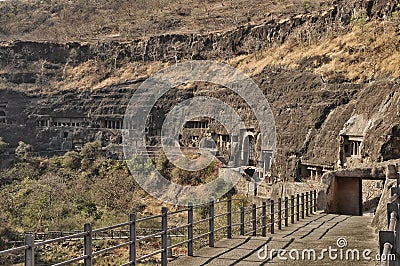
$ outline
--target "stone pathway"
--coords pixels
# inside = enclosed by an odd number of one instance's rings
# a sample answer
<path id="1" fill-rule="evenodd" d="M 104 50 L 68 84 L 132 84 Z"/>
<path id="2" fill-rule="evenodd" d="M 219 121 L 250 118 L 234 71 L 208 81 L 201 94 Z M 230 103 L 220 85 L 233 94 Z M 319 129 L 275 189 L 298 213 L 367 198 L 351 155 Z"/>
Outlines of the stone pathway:
<path id="1" fill-rule="evenodd" d="M 371 214 L 366 214 L 363 216 L 351 216 L 327 214 L 320 213 L 311 216 L 301 221 L 265 238 L 259 237 L 254 237 L 236 236 L 232 239 L 224 239 L 216 243 L 214 248 L 207 247 L 195 252 L 193 257 L 181 257 L 168 264 L 176 266 L 187 265 L 193 266 L 202 265 L 265 265 L 269 264 L 282 265 L 379 265 L 378 261 L 374 260 L 379 251 L 378 238 L 370 224 L 373 218 Z M 281 253 L 281 259 L 275 251 L 271 253 L 272 249 L 278 250 L 283 248 L 287 253 Z M 357 260 L 357 250 L 359 255 L 359 260 Z M 297 253 L 299 259 L 296 261 Z M 325 253 L 322 249 L 326 249 Z"/>

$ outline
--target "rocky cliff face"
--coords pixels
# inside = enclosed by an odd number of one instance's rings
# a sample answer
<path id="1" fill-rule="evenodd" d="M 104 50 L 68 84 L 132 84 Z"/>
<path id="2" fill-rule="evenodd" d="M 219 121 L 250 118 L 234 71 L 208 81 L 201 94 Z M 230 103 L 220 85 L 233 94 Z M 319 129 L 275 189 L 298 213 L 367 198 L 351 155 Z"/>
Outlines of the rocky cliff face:
<path id="1" fill-rule="evenodd" d="M 123 82 L 119 80 L 98 90 L 83 90 L 78 83 L 71 89 L 62 87 L 67 69 L 95 62 L 110 70 L 117 70 L 131 63 L 161 61 L 167 64 L 192 59 L 211 59 L 224 60 L 279 45 L 292 38 L 304 39 L 317 38 L 336 32 L 347 31 L 354 14 L 363 13 L 366 19 L 380 19 L 390 15 L 398 9 L 398 1 L 337 1 L 332 4 L 331 8 L 321 13 L 294 16 L 278 21 L 272 20 L 257 26 L 251 25 L 225 32 L 204 35 L 196 34 L 169 34 L 126 42 L 70 43 L 65 44 L 15 41 L 0 44 L 0 119 L 4 113 L 5 120 L 0 125 L 0 134 L 14 149 L 19 140 L 32 144 L 36 151 L 55 151 L 72 149 L 88 141 L 101 140 L 104 146 L 121 144 L 120 127 L 125 108 L 135 89 L 144 79 Z M 344 166 L 337 163 L 340 158 L 340 134 L 351 117 L 358 116 L 369 122 L 362 133 L 361 155 L 354 159 L 355 164 L 370 164 L 400 157 L 398 104 L 399 98 L 399 86 L 396 81 L 386 79 L 362 84 L 345 83 L 340 80 L 326 82 L 318 75 L 304 70 L 309 61 L 305 60 L 296 70 L 279 67 L 268 67 L 253 77 L 265 94 L 270 102 L 276 118 L 278 134 L 278 146 L 274 174 L 277 178 L 293 180 L 305 174 L 299 172 L 303 165 L 313 165 L 318 168 Z M 236 97 L 227 98 L 226 92 L 218 90 L 210 91 L 200 86 L 172 91 L 161 100 L 157 110 L 161 115 L 167 113 L 173 105 L 196 94 L 203 94 L 227 100 L 232 106 L 239 108 L 243 103 Z M 243 115 L 250 112 L 245 105 L 241 111 Z M 100 79 L 106 79 L 112 71 L 107 71 Z M 100 69 L 96 68 L 89 75 L 97 75 Z M 320 61 L 330 58 L 313 58 Z"/>
<path id="2" fill-rule="evenodd" d="M 76 65 L 91 60 L 101 61 L 116 67 L 126 62 L 147 61 L 158 61 L 173 62 L 192 59 L 226 59 L 243 54 L 247 54 L 273 46 L 279 45 L 291 38 L 306 40 L 312 38 L 318 38 L 336 32 L 346 31 L 349 24 L 356 13 L 362 14 L 366 20 L 388 16 L 399 9 L 397 1 L 390 2 L 382 1 L 334 1 L 329 9 L 319 12 L 289 17 L 285 19 L 268 21 L 260 25 L 253 25 L 243 26 L 231 31 L 206 34 L 171 34 L 155 36 L 144 39 L 138 39 L 127 42 L 119 42 L 115 41 L 91 43 L 68 43 L 62 44 L 58 43 L 19 41 L 0 43 L 0 67 L 5 70 L 0 75 L 3 81 L 19 84 L 26 83 L 36 83 L 43 79 L 61 78 L 65 65 Z"/>

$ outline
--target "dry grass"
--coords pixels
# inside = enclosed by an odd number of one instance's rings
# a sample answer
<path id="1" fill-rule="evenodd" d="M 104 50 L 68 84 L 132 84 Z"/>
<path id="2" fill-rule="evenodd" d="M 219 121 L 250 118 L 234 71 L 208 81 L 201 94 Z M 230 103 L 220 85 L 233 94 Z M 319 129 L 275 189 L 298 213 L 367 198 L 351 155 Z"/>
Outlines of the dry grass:
<path id="1" fill-rule="evenodd" d="M 77 88 L 81 90 L 94 90 L 115 84 L 125 82 L 131 80 L 135 80 L 147 77 L 163 68 L 168 66 L 168 64 L 156 61 L 154 62 L 138 62 L 126 63 L 115 69 L 111 69 L 106 66 L 100 61 L 90 60 L 75 66 L 65 66 L 64 73 L 62 80 L 55 85 L 60 90 L 67 90 Z"/>
<path id="2" fill-rule="evenodd" d="M 397 44 L 400 40 L 398 32 L 398 20 L 387 21 L 373 21 L 361 26 L 355 26 L 346 34 L 331 38 L 324 38 L 314 43 L 301 43 L 291 40 L 280 46 L 253 53 L 253 54 L 240 56 L 229 61 L 230 64 L 251 75 L 260 74 L 267 65 L 283 66 L 295 69 L 301 69 L 314 72 L 320 75 L 327 81 L 334 81 L 338 79 L 359 82 L 369 81 L 389 77 L 396 78 L 400 77 L 400 48 Z M 57 88 L 66 90 L 76 88 L 84 90 L 90 89 L 92 90 L 127 81 L 146 77 L 167 66 L 169 63 L 155 62 L 135 62 L 123 63 L 115 68 L 100 61 L 90 60 L 76 66 L 66 66 L 61 81 L 56 83 Z"/>
<path id="3" fill-rule="evenodd" d="M 0 2 L 0 38 L 8 40 L 14 39 L 31 40 L 45 40 L 58 41 L 85 40 L 89 41 L 107 39 L 129 40 L 133 38 L 174 32 L 187 33 L 191 32 L 195 33 L 226 30 L 241 25 L 249 23 L 257 23 L 275 17 L 286 17 L 291 14 L 305 13 L 314 10 L 324 8 L 319 5 L 320 0 L 306 0 L 302 1 L 290 0 L 281 1 L 267 0 L 252 0 L 248 1 L 238 0 L 137 0 L 106 1 L 102 0 L 76 0 L 72 1 L 50 0 L 14 0 Z"/>
<path id="4" fill-rule="evenodd" d="M 352 30 L 348 33 L 334 38 L 324 38 L 313 44 L 301 43 L 290 41 L 278 47 L 269 49 L 255 53 L 249 56 L 242 56 L 234 59 L 229 62 L 244 71 L 253 74 L 259 74 L 267 65 L 282 66 L 293 68 L 299 68 L 319 74 L 326 80 L 334 80 L 339 76 L 347 80 L 355 82 L 371 81 L 376 79 L 389 77 L 396 78 L 400 77 L 400 48 L 398 45 L 400 38 L 398 33 L 399 29 L 398 19 L 394 19 L 389 21 L 373 21 L 361 26 L 354 26 Z M 326 61 L 320 62 L 322 57 L 330 58 Z"/>

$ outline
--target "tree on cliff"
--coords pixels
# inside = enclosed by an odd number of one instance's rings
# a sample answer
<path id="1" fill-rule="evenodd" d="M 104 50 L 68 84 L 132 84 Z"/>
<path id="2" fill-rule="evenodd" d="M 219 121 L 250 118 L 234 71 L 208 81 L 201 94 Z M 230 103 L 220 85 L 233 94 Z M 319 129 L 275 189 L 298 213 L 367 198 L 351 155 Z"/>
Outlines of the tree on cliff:
<path id="1" fill-rule="evenodd" d="M 80 152 L 80 155 L 85 159 L 94 160 L 100 156 L 101 154 L 101 143 L 98 141 L 93 141 L 95 142 L 90 142 L 86 143 Z"/>
<path id="2" fill-rule="evenodd" d="M 155 163 L 156 169 L 162 176 L 168 178 L 170 174 L 170 164 L 168 159 L 163 150 L 162 149 L 158 152 L 157 157 Z"/>
<path id="3" fill-rule="evenodd" d="M 33 150 L 33 146 L 22 141 L 19 141 L 18 146 L 15 151 L 16 156 L 18 160 L 25 161 L 29 158 L 31 152 L 32 154 Z"/>
<path id="4" fill-rule="evenodd" d="M 4 154 L 7 150 L 8 146 L 8 143 L 4 142 L 1 136 L 0 139 L 0 155 Z"/>

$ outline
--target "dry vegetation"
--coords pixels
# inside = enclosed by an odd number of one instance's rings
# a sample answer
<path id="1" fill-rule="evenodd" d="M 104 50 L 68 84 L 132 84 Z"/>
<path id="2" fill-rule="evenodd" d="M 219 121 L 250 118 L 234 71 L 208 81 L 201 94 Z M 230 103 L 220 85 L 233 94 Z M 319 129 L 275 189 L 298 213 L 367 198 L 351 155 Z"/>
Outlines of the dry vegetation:
<path id="1" fill-rule="evenodd" d="M 168 66 L 168 63 L 164 63 L 156 61 L 154 62 L 135 62 L 125 63 L 120 67 L 113 69 L 106 67 L 103 62 L 90 60 L 75 66 L 66 66 L 65 69 L 64 74 L 61 81 L 56 83 L 55 87 L 61 88 L 66 90 L 71 89 L 78 88 L 82 90 L 93 90 L 115 84 L 131 80 L 135 80 L 147 77 L 163 68 Z"/>
<path id="2" fill-rule="evenodd" d="M 366 23 L 353 23 L 353 29 L 346 34 L 333 37 L 327 37 L 311 42 L 300 42 L 291 40 L 280 46 L 255 53 L 249 56 L 242 56 L 234 59 L 230 62 L 244 71 L 253 74 L 261 73 L 264 68 L 269 65 L 278 66 L 283 66 L 295 69 L 300 69 L 314 72 L 322 76 L 325 81 L 342 82 L 340 81 L 367 82 L 382 78 L 396 78 L 400 77 L 400 48 L 398 45 L 400 40 L 399 31 L 399 17 L 395 16 L 391 20 L 377 21 L 373 21 Z"/>
<path id="3" fill-rule="evenodd" d="M 249 55 L 245 55 L 232 59 L 228 63 L 251 75 L 256 75 L 262 72 L 266 66 L 281 66 L 313 72 L 319 74 L 327 82 L 339 82 L 343 81 L 360 82 L 367 82 L 384 78 L 400 78 L 400 48 L 398 44 L 400 40 L 399 31 L 399 24 L 400 18 L 394 16 L 391 20 L 379 21 L 373 21 L 361 24 L 354 24 L 352 30 L 343 35 L 328 37 L 313 41 L 306 41 L 300 42 L 292 38 L 283 45 L 259 51 Z M 167 67 L 169 63 L 153 62 L 136 62 L 124 64 L 115 69 L 110 69 L 92 64 L 102 64 L 89 61 L 74 67 L 68 67 L 63 80 L 57 86 L 61 88 L 69 88 L 94 89 L 117 83 L 146 77 L 162 68 Z"/>
<path id="4" fill-rule="evenodd" d="M 321 8 L 320 0 L 305 0 L 301 1 L 289 0 L 283 1 L 265 0 L 253 0 L 249 1 L 235 0 L 203 0 L 199 1 L 191 0 L 120 0 L 116 1 L 94 0 L 36 0 L 32 1 L 24 0 L 0 1 L 0 39 L 7 40 L 15 39 L 32 40 L 70 41 L 75 40 L 87 41 L 113 38 L 121 40 L 127 40 L 143 36 L 173 32 L 187 33 L 192 32 L 198 33 L 203 32 L 226 30 L 246 23 L 256 23 L 276 17 L 284 17 L 290 14 L 304 13 Z"/>

